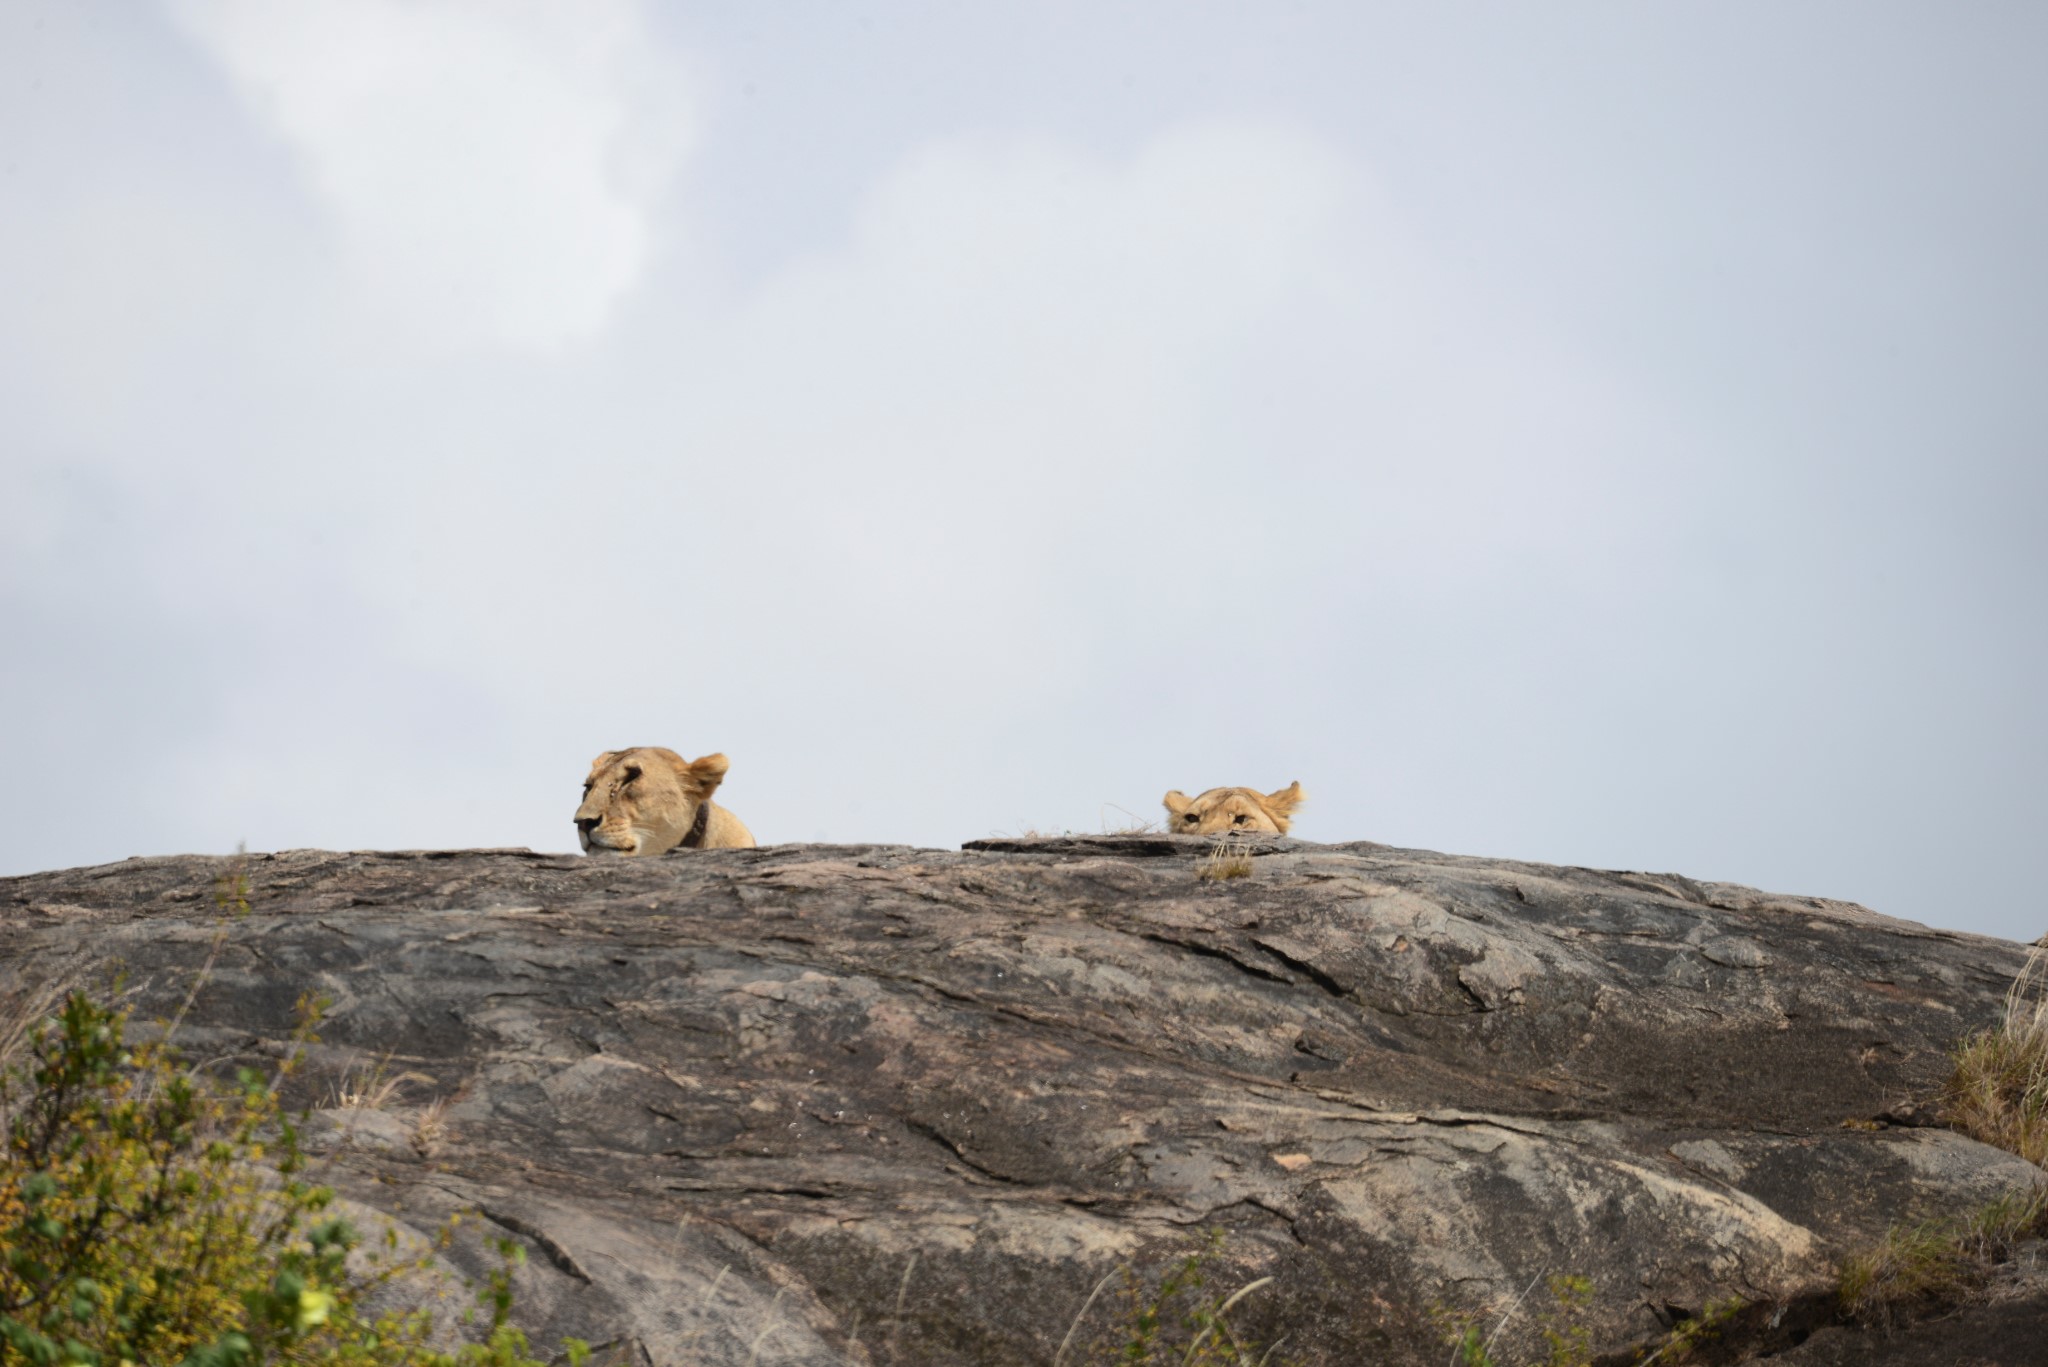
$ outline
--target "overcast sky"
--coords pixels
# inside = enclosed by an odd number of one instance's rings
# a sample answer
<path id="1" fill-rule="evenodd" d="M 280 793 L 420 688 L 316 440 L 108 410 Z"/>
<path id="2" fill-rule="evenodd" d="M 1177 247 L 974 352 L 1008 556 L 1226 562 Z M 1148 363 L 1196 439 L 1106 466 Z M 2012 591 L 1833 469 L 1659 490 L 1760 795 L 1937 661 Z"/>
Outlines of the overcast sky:
<path id="1" fill-rule="evenodd" d="M 2048 819 L 2048 460 L 2048 9 L 2035 4 L 1067 4 L 771 4 L 190 0 L 159 6 L 4 0 L 0 42 L 0 874 L 185 850 L 493 845 L 571 850 L 579 781 L 598 750 L 644 743 L 732 756 L 724 798 L 764 840 L 958 841 L 1156 818 L 1166 788 L 1305 785 L 1297 835 L 1691 875 L 1846 899 L 1926 922 L 2030 939 L 2048 929 L 2036 860 Z"/>

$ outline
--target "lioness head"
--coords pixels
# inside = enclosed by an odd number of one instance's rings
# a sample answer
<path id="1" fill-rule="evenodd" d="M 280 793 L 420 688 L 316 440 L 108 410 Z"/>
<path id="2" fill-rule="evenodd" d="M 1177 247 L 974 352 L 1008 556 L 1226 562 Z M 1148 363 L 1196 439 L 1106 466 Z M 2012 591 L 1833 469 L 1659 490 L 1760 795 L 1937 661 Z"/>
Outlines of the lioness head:
<path id="1" fill-rule="evenodd" d="M 1168 832 L 1180 834 L 1262 833 L 1283 835 L 1288 832 L 1293 812 L 1305 798 L 1297 780 L 1284 789 L 1267 794 L 1245 787 L 1213 788 L 1192 799 L 1177 790 L 1169 791 L 1162 800 L 1169 815 Z"/>
<path id="2" fill-rule="evenodd" d="M 574 821 L 585 854 L 656 855 L 664 853 L 685 841 L 729 769 L 729 762 L 724 754 L 711 754 L 690 762 L 665 747 L 638 747 L 600 754 L 593 762 Z"/>

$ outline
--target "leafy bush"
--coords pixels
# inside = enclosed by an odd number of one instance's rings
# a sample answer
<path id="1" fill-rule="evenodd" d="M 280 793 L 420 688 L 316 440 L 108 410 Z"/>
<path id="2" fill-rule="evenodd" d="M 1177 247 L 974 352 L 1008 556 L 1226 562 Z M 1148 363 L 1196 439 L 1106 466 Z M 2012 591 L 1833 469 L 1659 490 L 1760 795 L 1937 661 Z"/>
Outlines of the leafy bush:
<path id="1" fill-rule="evenodd" d="M 424 1310 L 369 1315 L 364 1296 L 419 1263 L 398 1259 L 396 1231 L 387 1229 L 382 1249 L 351 1260 L 361 1237 L 333 1210 L 334 1192 L 310 1180 L 296 1130 L 268 1078 L 245 1068 L 230 1088 L 193 1075 L 164 1044 L 127 1045 L 126 1016 L 74 991 L 57 1012 L 17 1041 L 22 1058 L 0 1069 L 0 1364 L 169 1365 L 185 1367 L 258 1367 L 262 1364 L 406 1364 L 410 1367 L 537 1367 L 520 1332 L 509 1325 L 510 1271 L 522 1252 L 508 1241 L 499 1246 L 505 1261 L 478 1296 L 490 1319 L 486 1338 L 449 1353 L 430 1347 L 432 1320 Z M 572 1364 L 588 1356 L 583 1344 L 564 1345 Z M 314 1010 L 305 1008 L 299 1044 L 309 1038 Z"/>

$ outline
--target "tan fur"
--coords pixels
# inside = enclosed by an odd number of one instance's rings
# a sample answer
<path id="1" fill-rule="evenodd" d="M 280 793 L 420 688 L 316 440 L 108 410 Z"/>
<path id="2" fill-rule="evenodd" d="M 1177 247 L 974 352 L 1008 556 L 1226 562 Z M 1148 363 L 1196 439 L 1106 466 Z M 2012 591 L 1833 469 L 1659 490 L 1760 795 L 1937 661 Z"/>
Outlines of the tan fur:
<path id="1" fill-rule="evenodd" d="M 728 771 L 729 761 L 721 752 L 688 762 L 675 752 L 658 746 L 604 752 L 594 760 L 574 819 L 585 854 L 659 855 L 688 842 L 701 808 L 708 809 L 701 841 L 689 842 L 697 848 L 755 847 L 757 841 L 736 815 L 710 801 Z"/>
<path id="2" fill-rule="evenodd" d="M 1286 788 L 1268 794 L 1244 787 L 1213 788 L 1191 799 L 1177 790 L 1169 791 L 1162 801 L 1169 815 L 1167 831 L 1178 834 L 1288 834 L 1292 814 L 1305 798 L 1298 781 Z"/>

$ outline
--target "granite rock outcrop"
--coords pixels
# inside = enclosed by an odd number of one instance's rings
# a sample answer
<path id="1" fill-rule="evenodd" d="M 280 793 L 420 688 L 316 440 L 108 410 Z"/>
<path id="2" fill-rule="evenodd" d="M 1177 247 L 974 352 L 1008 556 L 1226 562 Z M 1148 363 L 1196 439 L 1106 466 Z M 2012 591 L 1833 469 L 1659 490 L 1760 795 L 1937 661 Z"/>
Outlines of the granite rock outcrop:
<path id="1" fill-rule="evenodd" d="M 2042 1177 L 2026 1162 L 1931 1124 L 1931 1103 L 1958 1037 L 1992 1020 L 2025 952 L 2014 944 L 1891 920 L 1849 904 L 1658 875 L 1544 866 L 1356 844 L 1259 839 L 1246 877 L 1202 878 L 1203 839 L 1141 836 L 979 841 L 959 851 L 801 844 L 618 861 L 500 850 L 156 858 L 0 880 L 0 996 L 120 979 L 141 1020 L 167 1018 L 193 993 L 178 1041 L 207 1068 L 278 1056 L 306 992 L 328 1002 L 295 1102 L 313 1108 L 309 1137 L 347 1197 L 423 1234 L 460 1208 L 526 1244 L 519 1315 L 539 1343 L 575 1333 L 627 1360 L 656 1364 L 1048 1364 L 1095 1286 L 1118 1266 L 1158 1267 L 1222 1229 L 1222 1282 L 1273 1277 L 1233 1318 L 1304 1365 L 1440 1363 L 1444 1312 L 1492 1316 L 1550 1273 L 1588 1277 L 1596 1344 L 1618 1355 L 1731 1294 L 1748 1303 L 1726 1340 L 1748 1354 L 1789 1348 L 1832 1317 L 1836 1262 L 1898 1221 L 1952 1215 Z M 336 1104 L 369 1074 L 400 1080 L 377 1109 Z M 1999 1311 L 2048 1328 L 2048 1297 Z M 1106 1329 L 1107 1296 L 1075 1332 L 1076 1345 Z M 1526 1312 L 1504 1327 L 1502 1348 L 1531 1341 Z"/>

